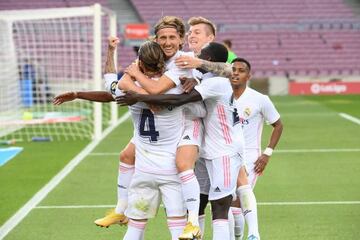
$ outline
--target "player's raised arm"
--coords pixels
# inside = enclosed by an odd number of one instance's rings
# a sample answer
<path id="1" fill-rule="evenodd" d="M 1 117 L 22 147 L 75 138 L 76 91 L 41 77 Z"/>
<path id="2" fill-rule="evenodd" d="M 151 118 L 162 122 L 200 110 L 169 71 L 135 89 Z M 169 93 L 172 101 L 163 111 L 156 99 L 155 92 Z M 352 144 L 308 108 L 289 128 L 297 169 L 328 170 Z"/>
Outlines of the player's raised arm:
<path id="1" fill-rule="evenodd" d="M 117 45 L 120 41 L 119 38 L 111 36 L 108 39 L 108 48 L 106 61 L 105 68 L 105 73 L 115 73 L 116 75 L 116 68 L 114 60 L 114 55 Z"/>

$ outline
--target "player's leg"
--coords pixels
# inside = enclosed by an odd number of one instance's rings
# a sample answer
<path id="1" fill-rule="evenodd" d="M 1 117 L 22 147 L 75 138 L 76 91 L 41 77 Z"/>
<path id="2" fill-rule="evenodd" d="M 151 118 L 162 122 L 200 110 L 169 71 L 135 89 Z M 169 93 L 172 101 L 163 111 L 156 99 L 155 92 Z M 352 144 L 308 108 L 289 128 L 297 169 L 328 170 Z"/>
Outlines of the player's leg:
<path id="1" fill-rule="evenodd" d="M 135 145 L 130 141 L 126 147 L 122 151 L 120 154 L 119 170 L 117 187 L 118 191 L 118 201 L 115 209 L 107 213 L 105 217 L 95 220 L 95 224 L 102 227 L 108 227 L 113 224 L 127 224 L 127 219 L 124 214 L 124 212 L 128 204 L 128 189 L 134 172 L 135 152 Z"/>
<path id="2" fill-rule="evenodd" d="M 242 210 L 240 206 L 240 202 L 238 197 L 232 204 L 231 206 L 231 210 L 234 218 L 234 230 L 235 240 L 241 240 L 243 239 L 245 224 L 245 219 L 243 215 Z"/>
<path id="3" fill-rule="evenodd" d="M 142 220 L 130 219 L 128 225 L 127 230 L 123 238 L 123 240 L 142 240 L 143 238 L 144 232 L 147 222 L 148 221 L 144 219 Z"/>
<path id="4" fill-rule="evenodd" d="M 234 201 L 231 208 L 234 216 L 235 224 L 235 239 L 238 240 L 244 239 L 243 238 L 245 226 L 245 219 L 242 210 L 240 206 L 240 201 L 238 197 L 235 202 Z M 251 186 L 253 190 L 254 189 L 257 179 L 257 175 L 254 170 L 254 164 L 257 159 L 259 156 L 259 152 L 256 150 L 247 150 L 246 155 L 246 170 L 248 174 L 247 179 L 248 177 L 248 182 Z"/>
<path id="5" fill-rule="evenodd" d="M 195 174 L 194 173 L 194 168 L 195 162 L 198 158 L 198 154 L 202 139 L 203 128 L 200 120 L 196 119 L 197 120 L 186 120 L 184 133 L 178 147 L 176 157 L 176 163 L 179 174 L 178 174 L 181 181 L 182 190 L 185 202 L 188 212 L 188 222 L 183 234 L 180 236 L 182 239 L 186 239 L 192 234 L 197 236 L 200 230 L 199 223 L 199 218 L 198 214 L 200 202 L 200 188 L 199 183 Z"/>
<path id="6" fill-rule="evenodd" d="M 128 228 L 124 239 L 128 240 L 137 239 L 143 240 L 144 234 L 147 219 L 153 218 L 157 214 L 158 210 L 161 200 L 159 189 L 156 177 L 152 174 L 145 173 L 138 171 L 136 171 L 133 176 L 129 189 L 128 195 L 129 203 L 127 208 L 124 213 L 131 219 L 128 224 Z"/>
<path id="7" fill-rule="evenodd" d="M 176 155 L 176 163 L 179 174 L 178 175 L 181 181 L 181 184 L 183 195 L 188 212 L 188 220 L 191 224 L 195 226 L 199 226 L 198 219 L 198 213 L 200 201 L 199 199 L 200 193 L 200 188 L 199 183 L 196 176 L 194 172 L 194 166 L 195 162 L 198 157 L 198 147 L 195 145 L 186 145 L 178 147 Z"/>
<path id="8" fill-rule="evenodd" d="M 242 166 L 239 172 L 238 179 L 238 183 L 237 194 L 240 200 L 240 203 L 243 214 L 246 222 L 248 226 L 248 239 L 260 239 L 258 228 L 257 208 L 257 204 L 256 199 L 251 186 L 249 183 L 245 166 Z"/>
<path id="9" fill-rule="evenodd" d="M 211 201 L 213 220 L 213 239 L 215 240 L 220 239 L 224 240 L 230 239 L 229 219 L 228 218 L 230 206 L 233 199 L 233 195 L 235 191 L 237 182 L 237 177 L 241 163 L 240 155 L 236 155 L 232 156 L 224 156 L 220 158 L 209 160 L 206 161 L 206 166 L 208 171 L 211 184 L 209 195 L 209 200 Z"/>
<path id="10" fill-rule="evenodd" d="M 213 240 L 230 240 L 230 232 L 228 215 L 232 199 L 232 195 L 219 199 L 215 200 L 211 200 L 212 215 L 213 219 L 212 221 L 213 225 Z"/>
<path id="11" fill-rule="evenodd" d="M 200 197 L 199 218 L 199 224 L 201 231 L 201 232 L 204 237 L 205 231 L 205 221 L 206 217 L 205 214 L 205 210 L 209 201 L 208 198 L 210 186 L 210 181 L 208 173 L 206 166 L 205 159 L 201 158 L 199 158 L 196 162 L 194 171 L 199 183 L 200 187 Z"/>
<path id="12" fill-rule="evenodd" d="M 163 203 L 166 211 L 167 218 L 167 222 L 169 230 L 170 231 L 172 240 L 178 240 L 184 229 L 186 225 L 186 209 L 182 194 L 181 185 L 180 181 L 176 175 L 164 175 L 157 177 L 162 198 Z"/>
<path id="13" fill-rule="evenodd" d="M 128 204 L 128 189 L 130 185 L 132 177 L 134 173 L 135 155 L 135 147 L 134 143 L 130 142 L 129 142 L 127 146 L 125 148 L 120 154 L 119 170 L 118 177 L 117 187 L 118 196 L 118 200 L 117 205 L 115 209 L 115 213 L 120 214 L 124 213 L 125 210 Z"/>

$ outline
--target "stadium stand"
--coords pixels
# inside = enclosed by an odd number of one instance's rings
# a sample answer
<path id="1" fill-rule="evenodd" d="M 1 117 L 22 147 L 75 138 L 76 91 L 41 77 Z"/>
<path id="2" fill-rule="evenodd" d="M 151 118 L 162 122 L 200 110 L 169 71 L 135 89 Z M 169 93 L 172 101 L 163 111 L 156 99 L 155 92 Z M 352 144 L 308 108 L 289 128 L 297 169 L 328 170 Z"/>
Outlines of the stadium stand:
<path id="1" fill-rule="evenodd" d="M 187 19 L 192 16 L 204 16 L 217 24 L 219 31 L 217 40 L 232 39 L 233 43 L 233 51 L 240 56 L 248 58 L 253 64 L 256 77 L 262 77 L 273 75 L 287 76 L 291 75 L 310 76 L 320 76 L 333 74 L 338 75 L 358 75 L 360 66 L 358 58 L 360 54 L 360 19 L 354 13 L 351 7 L 347 6 L 342 0 L 307 0 L 303 1 L 287 0 L 274 0 L 270 2 L 265 0 L 244 0 L 240 1 L 232 0 L 183 0 L 170 2 L 165 0 L 156 0 L 151 4 L 147 4 L 140 0 L 132 0 L 133 4 L 144 21 L 154 24 L 161 15 L 176 15 Z"/>
<path id="2" fill-rule="evenodd" d="M 248 58 L 253 64 L 255 75 L 259 77 L 273 75 L 287 76 L 292 75 L 308 76 L 341 75 L 359 75 L 360 63 L 360 18 L 355 14 L 353 9 L 341 0 L 306 0 L 302 1 L 290 0 L 274 0 L 270 2 L 266 0 L 182 0 L 152 0 L 150 5 L 148 1 L 138 0 L 131 0 L 134 9 L 143 21 L 153 25 L 162 15 L 174 15 L 179 16 L 186 20 L 192 16 L 204 16 L 217 24 L 219 32 L 217 38 L 218 42 L 224 39 L 231 39 L 233 43 L 233 50 L 240 56 Z M 92 0 L 65 0 L 61 1 L 43 0 L 21 0 L 17 1 L 0 1 L 0 10 L 15 9 L 21 9 L 52 7 L 67 7 L 88 5 L 98 2 L 105 6 L 110 7 L 107 0 L 96 1 Z M 120 46 L 118 53 L 118 59 L 121 66 L 125 67 L 133 61 L 135 54 L 131 46 Z"/>

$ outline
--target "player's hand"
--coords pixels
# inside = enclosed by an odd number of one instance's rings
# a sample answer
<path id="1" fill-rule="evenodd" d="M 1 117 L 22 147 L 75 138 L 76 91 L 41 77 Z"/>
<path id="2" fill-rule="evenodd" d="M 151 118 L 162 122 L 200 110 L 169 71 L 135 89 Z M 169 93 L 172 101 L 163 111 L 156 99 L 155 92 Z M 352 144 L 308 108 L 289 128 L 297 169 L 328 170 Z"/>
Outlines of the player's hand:
<path id="1" fill-rule="evenodd" d="M 265 169 L 265 168 L 268 163 L 270 157 L 264 154 L 262 154 L 257 160 L 255 163 L 254 169 L 256 174 L 261 175 Z"/>
<path id="2" fill-rule="evenodd" d="M 118 95 L 115 99 L 116 103 L 120 105 L 121 106 L 127 106 L 132 105 L 138 102 L 138 94 L 135 92 L 131 91 L 127 91 L 126 93 L 125 91 L 125 95 L 119 96 Z"/>
<path id="3" fill-rule="evenodd" d="M 108 39 L 109 48 L 114 49 L 116 49 L 117 45 L 120 43 L 120 39 L 118 37 L 110 36 Z"/>
<path id="4" fill-rule="evenodd" d="M 55 105 L 59 105 L 65 102 L 72 101 L 77 98 L 76 94 L 77 96 L 76 92 L 67 92 L 62 94 L 61 94 L 55 97 L 54 96 L 53 103 Z"/>
<path id="5" fill-rule="evenodd" d="M 136 76 L 139 76 L 137 75 L 142 73 L 141 72 L 139 67 L 137 63 L 133 63 L 127 67 L 124 72 L 130 75 L 131 77 L 136 79 Z"/>
<path id="6" fill-rule="evenodd" d="M 189 93 L 198 83 L 194 78 L 180 77 L 179 78 L 181 83 L 184 91 L 185 93 Z"/>
<path id="7" fill-rule="evenodd" d="M 191 69 L 200 67 L 202 62 L 201 63 L 201 59 L 189 56 L 181 56 L 177 58 L 176 57 L 175 63 L 177 67 L 184 69 Z"/>

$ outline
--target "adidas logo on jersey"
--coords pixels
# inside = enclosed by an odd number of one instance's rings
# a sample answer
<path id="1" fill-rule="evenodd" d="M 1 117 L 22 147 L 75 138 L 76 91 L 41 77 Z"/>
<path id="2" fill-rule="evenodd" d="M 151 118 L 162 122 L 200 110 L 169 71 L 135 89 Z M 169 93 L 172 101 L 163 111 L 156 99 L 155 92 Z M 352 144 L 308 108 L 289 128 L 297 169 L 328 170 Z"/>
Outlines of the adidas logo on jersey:
<path id="1" fill-rule="evenodd" d="M 220 188 L 218 187 L 216 187 L 214 191 L 215 192 L 221 192 Z"/>
<path id="2" fill-rule="evenodd" d="M 190 140 L 190 139 L 189 135 L 187 135 L 182 139 L 185 140 Z"/>

